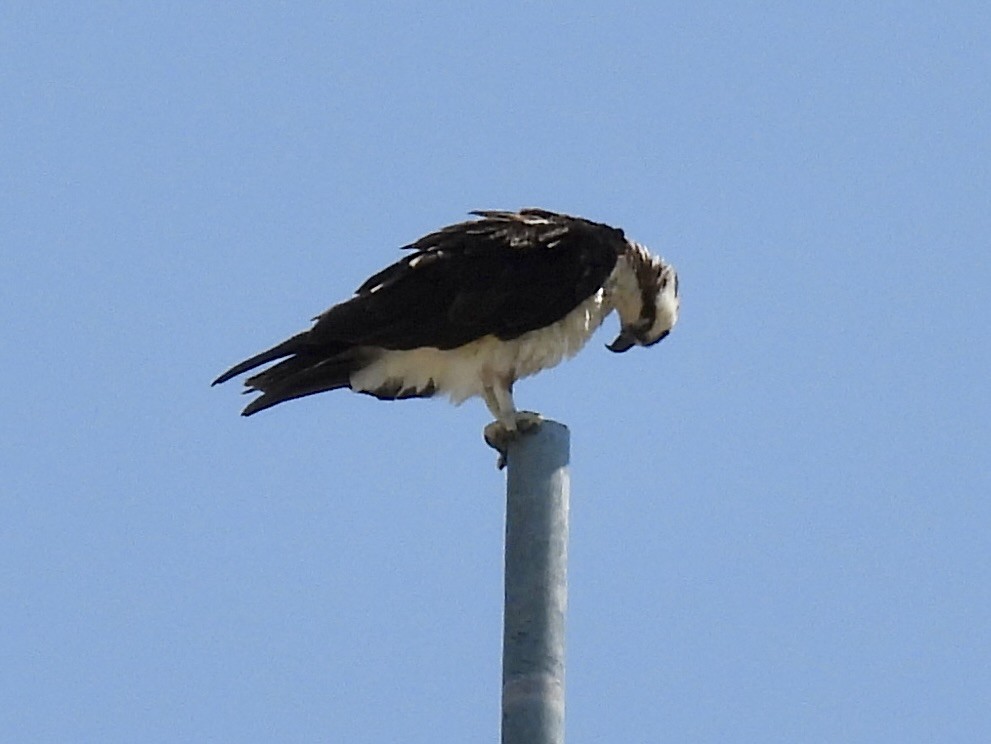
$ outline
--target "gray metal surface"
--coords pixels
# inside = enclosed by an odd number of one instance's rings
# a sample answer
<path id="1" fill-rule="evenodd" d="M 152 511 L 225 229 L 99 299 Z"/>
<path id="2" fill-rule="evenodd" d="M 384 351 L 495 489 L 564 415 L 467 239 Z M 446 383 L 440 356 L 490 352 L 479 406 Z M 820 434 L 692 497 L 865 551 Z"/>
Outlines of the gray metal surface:
<path id="1" fill-rule="evenodd" d="M 569 456 L 570 438 L 568 428 L 554 421 L 545 421 L 536 432 L 526 434 L 510 445 L 508 458 L 505 560 L 505 594 L 502 703 L 502 744 L 562 744 L 564 740 L 565 619 L 567 599 L 567 561 L 569 498 Z"/>

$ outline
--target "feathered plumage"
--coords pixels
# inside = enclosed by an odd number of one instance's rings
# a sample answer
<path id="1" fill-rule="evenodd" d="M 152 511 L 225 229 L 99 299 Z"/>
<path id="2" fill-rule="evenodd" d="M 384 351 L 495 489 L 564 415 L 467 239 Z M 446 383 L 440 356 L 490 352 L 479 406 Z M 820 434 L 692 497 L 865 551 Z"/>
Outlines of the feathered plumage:
<path id="1" fill-rule="evenodd" d="M 262 393 L 242 411 L 246 416 L 288 400 L 343 387 L 389 400 L 446 394 L 455 402 L 482 396 L 501 426 L 512 433 L 520 417 L 511 398 L 514 381 L 553 366 L 578 351 L 611 311 L 618 311 L 622 329 L 609 349 L 622 353 L 634 345 L 649 346 L 664 338 L 677 321 L 679 302 L 675 269 L 625 237 L 621 230 L 580 218 L 534 209 L 516 211 L 475 211 L 476 219 L 445 227 L 405 247 L 411 253 L 363 282 L 352 297 L 319 315 L 310 329 L 238 364 L 213 381 L 217 384 L 271 362 L 278 362 L 245 380 L 248 390 Z"/>

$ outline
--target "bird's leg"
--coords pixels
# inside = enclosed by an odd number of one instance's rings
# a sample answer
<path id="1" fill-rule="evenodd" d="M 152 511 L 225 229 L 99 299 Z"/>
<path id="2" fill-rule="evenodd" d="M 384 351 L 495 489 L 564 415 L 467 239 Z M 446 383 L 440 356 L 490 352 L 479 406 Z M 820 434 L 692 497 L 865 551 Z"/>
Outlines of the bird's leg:
<path id="1" fill-rule="evenodd" d="M 496 468 L 503 469 L 506 464 L 509 444 L 522 434 L 535 430 L 544 421 L 539 413 L 527 411 L 517 411 L 512 396 L 512 383 L 502 385 L 493 385 L 484 387 L 484 398 L 487 406 L 496 419 L 485 427 L 483 436 L 486 442 L 500 453 Z"/>
<path id="2" fill-rule="evenodd" d="M 495 386 L 484 386 L 484 398 L 488 408 L 496 420 L 486 425 L 483 431 L 483 436 L 487 444 L 498 452 L 497 468 L 501 470 L 506 466 L 508 447 L 512 437 L 516 433 L 515 418 L 515 408 L 510 393 L 509 400 L 509 410 L 507 411 L 505 405 L 505 397 L 497 394 Z"/>

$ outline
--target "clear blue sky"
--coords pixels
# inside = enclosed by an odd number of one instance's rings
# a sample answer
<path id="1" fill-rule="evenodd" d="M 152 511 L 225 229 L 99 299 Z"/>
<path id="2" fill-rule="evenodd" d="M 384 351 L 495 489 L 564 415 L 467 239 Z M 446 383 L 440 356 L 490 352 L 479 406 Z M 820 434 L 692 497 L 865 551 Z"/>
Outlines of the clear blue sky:
<path id="1" fill-rule="evenodd" d="M 398 255 L 397 247 L 476 208 L 543 206 L 616 224 L 678 265 L 683 297 L 681 325 L 659 348 L 616 356 L 605 351 L 613 320 L 575 361 L 517 386 L 517 402 L 570 425 L 573 443 L 568 685 L 568 742 L 981 742 L 991 740 L 991 335 L 988 330 L 991 277 L 991 14 L 986 3 L 686 3 L 687 10 L 644 3 L 367 3 L 153 4 L 12 2 L 0 9 L 0 344 L 0 740 L 12 742 L 492 742 L 498 735 L 504 482 L 480 436 L 489 415 L 477 400 L 456 409 L 439 400 L 387 404 L 345 393 L 310 398 L 243 420 L 237 386 L 208 387 L 226 366 L 291 334 Z"/>

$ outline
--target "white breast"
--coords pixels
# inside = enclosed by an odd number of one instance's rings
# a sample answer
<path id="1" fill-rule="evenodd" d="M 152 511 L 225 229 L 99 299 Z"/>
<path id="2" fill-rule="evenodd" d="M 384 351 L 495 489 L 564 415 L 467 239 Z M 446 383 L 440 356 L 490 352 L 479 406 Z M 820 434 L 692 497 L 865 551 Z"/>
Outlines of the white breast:
<path id="1" fill-rule="evenodd" d="M 449 350 L 428 347 L 405 351 L 384 351 L 378 359 L 351 376 L 351 388 L 358 391 L 373 391 L 400 380 L 403 390 L 424 390 L 433 384 L 437 391 L 447 395 L 456 405 L 471 397 L 483 395 L 483 387 L 501 381 L 513 381 L 555 366 L 581 349 L 613 308 L 609 291 L 600 289 L 559 321 L 548 327 L 531 331 L 513 340 L 503 341 L 491 335 L 480 338 L 464 346 Z"/>

